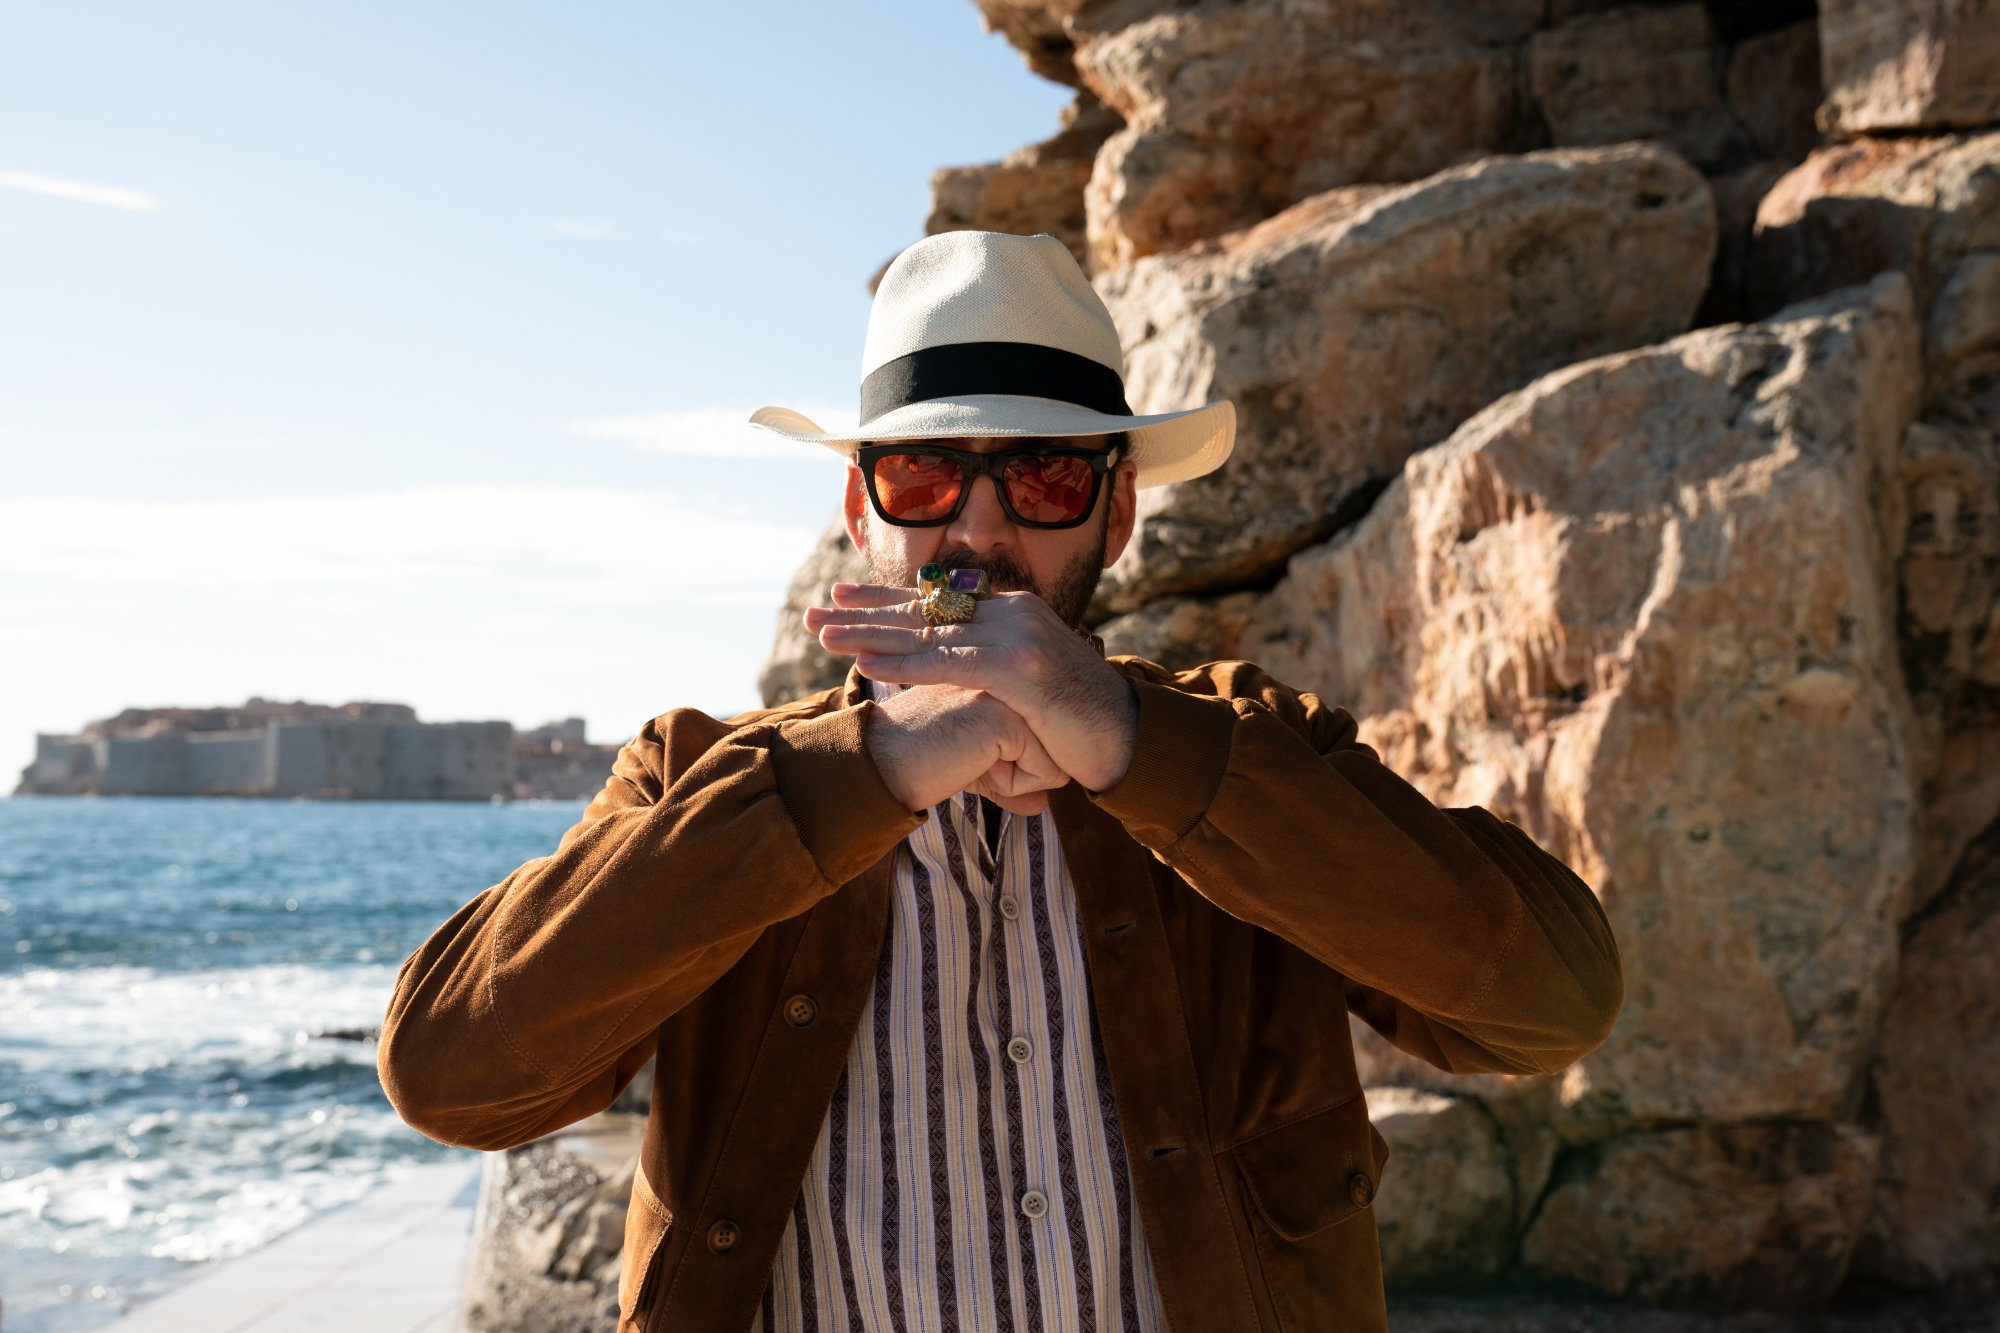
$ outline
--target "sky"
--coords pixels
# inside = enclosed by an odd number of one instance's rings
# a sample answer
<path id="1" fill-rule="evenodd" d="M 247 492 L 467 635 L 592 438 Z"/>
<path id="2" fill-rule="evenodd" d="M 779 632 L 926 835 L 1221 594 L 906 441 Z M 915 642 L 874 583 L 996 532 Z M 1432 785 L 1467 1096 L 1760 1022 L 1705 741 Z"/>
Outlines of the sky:
<path id="1" fill-rule="evenodd" d="M 827 429 L 851 424 L 873 271 L 921 235 L 934 168 L 984 162 L 1055 132 L 1069 91 L 1035 77 L 968 0 L 715 4 L 228 3 L 13 5 L 0 81 L 0 768 L 2 794 L 32 757 L 36 732 L 68 732 L 129 706 L 214 705 L 264 698 L 410 703 L 424 721 L 507 719 L 520 727 L 582 715 L 591 740 L 618 744 L 668 708 L 750 709 L 787 583 L 835 513 L 843 465 L 833 453 L 740 424 L 767 402 L 801 409 Z"/>

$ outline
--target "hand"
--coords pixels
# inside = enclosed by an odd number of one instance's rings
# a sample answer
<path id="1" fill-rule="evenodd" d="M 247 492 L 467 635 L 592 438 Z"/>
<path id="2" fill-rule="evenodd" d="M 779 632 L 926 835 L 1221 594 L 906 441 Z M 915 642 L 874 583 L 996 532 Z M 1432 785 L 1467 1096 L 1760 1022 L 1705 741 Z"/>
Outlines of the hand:
<path id="1" fill-rule="evenodd" d="M 933 628 L 922 619 L 915 588 L 837 583 L 831 589 L 836 608 L 807 608 L 805 622 L 829 652 L 856 655 L 859 672 L 870 679 L 913 686 L 941 684 L 982 691 L 1014 711 L 1028 726 L 1055 766 L 1095 793 L 1115 785 L 1128 770 L 1137 736 L 1138 702 L 1128 681 L 1034 593 L 1002 591 L 980 602 L 973 621 Z"/>
<path id="2" fill-rule="evenodd" d="M 1069 776 L 1056 767 L 1025 722 L 1013 711 L 986 694 L 951 686 L 908 688 L 877 704 L 865 734 L 869 752 L 891 793 L 911 811 L 923 810 L 964 789 L 986 797 L 1016 814 L 1033 815 L 1047 808 L 1047 791 L 1068 784 Z"/>

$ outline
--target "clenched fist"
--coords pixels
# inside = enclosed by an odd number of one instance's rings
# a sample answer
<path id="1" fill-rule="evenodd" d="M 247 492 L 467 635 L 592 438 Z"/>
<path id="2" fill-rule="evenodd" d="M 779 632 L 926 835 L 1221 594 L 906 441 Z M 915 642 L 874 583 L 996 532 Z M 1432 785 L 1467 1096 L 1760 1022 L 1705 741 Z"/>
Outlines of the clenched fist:
<path id="1" fill-rule="evenodd" d="M 1114 786 L 1129 768 L 1137 737 L 1139 704 L 1128 680 L 1033 592 L 1006 590 L 978 603 L 972 621 L 933 627 L 923 621 L 915 588 L 837 583 L 832 587 L 836 608 L 808 607 L 803 620 L 829 652 L 856 655 L 859 673 L 872 680 L 912 686 L 951 686 L 992 697 L 1025 724 L 1044 755 L 1024 757 L 1031 765 L 1044 758 L 1094 793 Z"/>

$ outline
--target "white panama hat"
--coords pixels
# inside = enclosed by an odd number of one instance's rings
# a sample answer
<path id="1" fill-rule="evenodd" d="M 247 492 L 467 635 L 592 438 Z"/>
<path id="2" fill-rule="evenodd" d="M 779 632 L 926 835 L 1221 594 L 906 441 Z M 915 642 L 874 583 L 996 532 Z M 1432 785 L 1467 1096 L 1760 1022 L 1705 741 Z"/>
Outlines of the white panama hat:
<path id="1" fill-rule="evenodd" d="M 851 459 L 860 444 L 894 440 L 994 436 L 1084 436 L 1126 432 L 1140 489 L 1198 477 L 1221 465 L 1234 447 L 1235 411 L 1228 400 L 1168 414 L 1133 415 L 1124 397 L 1124 353 L 1110 314 L 1065 244 L 1047 234 L 1027 236 L 987 231 L 952 231 L 925 237 L 898 255 L 882 274 L 871 309 L 862 364 L 859 424 L 851 433 L 828 433 L 799 412 L 770 405 L 753 412 L 749 423 L 793 440 L 821 444 Z"/>

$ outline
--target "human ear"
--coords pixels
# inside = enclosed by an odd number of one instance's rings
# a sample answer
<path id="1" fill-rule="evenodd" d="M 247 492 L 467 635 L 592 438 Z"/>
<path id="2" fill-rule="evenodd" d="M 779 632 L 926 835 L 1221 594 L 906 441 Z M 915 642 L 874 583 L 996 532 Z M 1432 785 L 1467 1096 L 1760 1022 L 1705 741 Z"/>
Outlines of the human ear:
<path id="1" fill-rule="evenodd" d="M 865 480 L 858 465 L 851 463 L 847 466 L 842 504 L 842 515 L 849 537 L 857 552 L 866 554 L 866 513 L 869 502 L 866 493 Z"/>
<path id="2" fill-rule="evenodd" d="M 1107 523 L 1104 564 L 1107 568 L 1118 559 L 1134 531 L 1136 520 L 1136 463 L 1126 460 L 1115 465 L 1107 483 L 1110 490 L 1110 515 Z"/>

